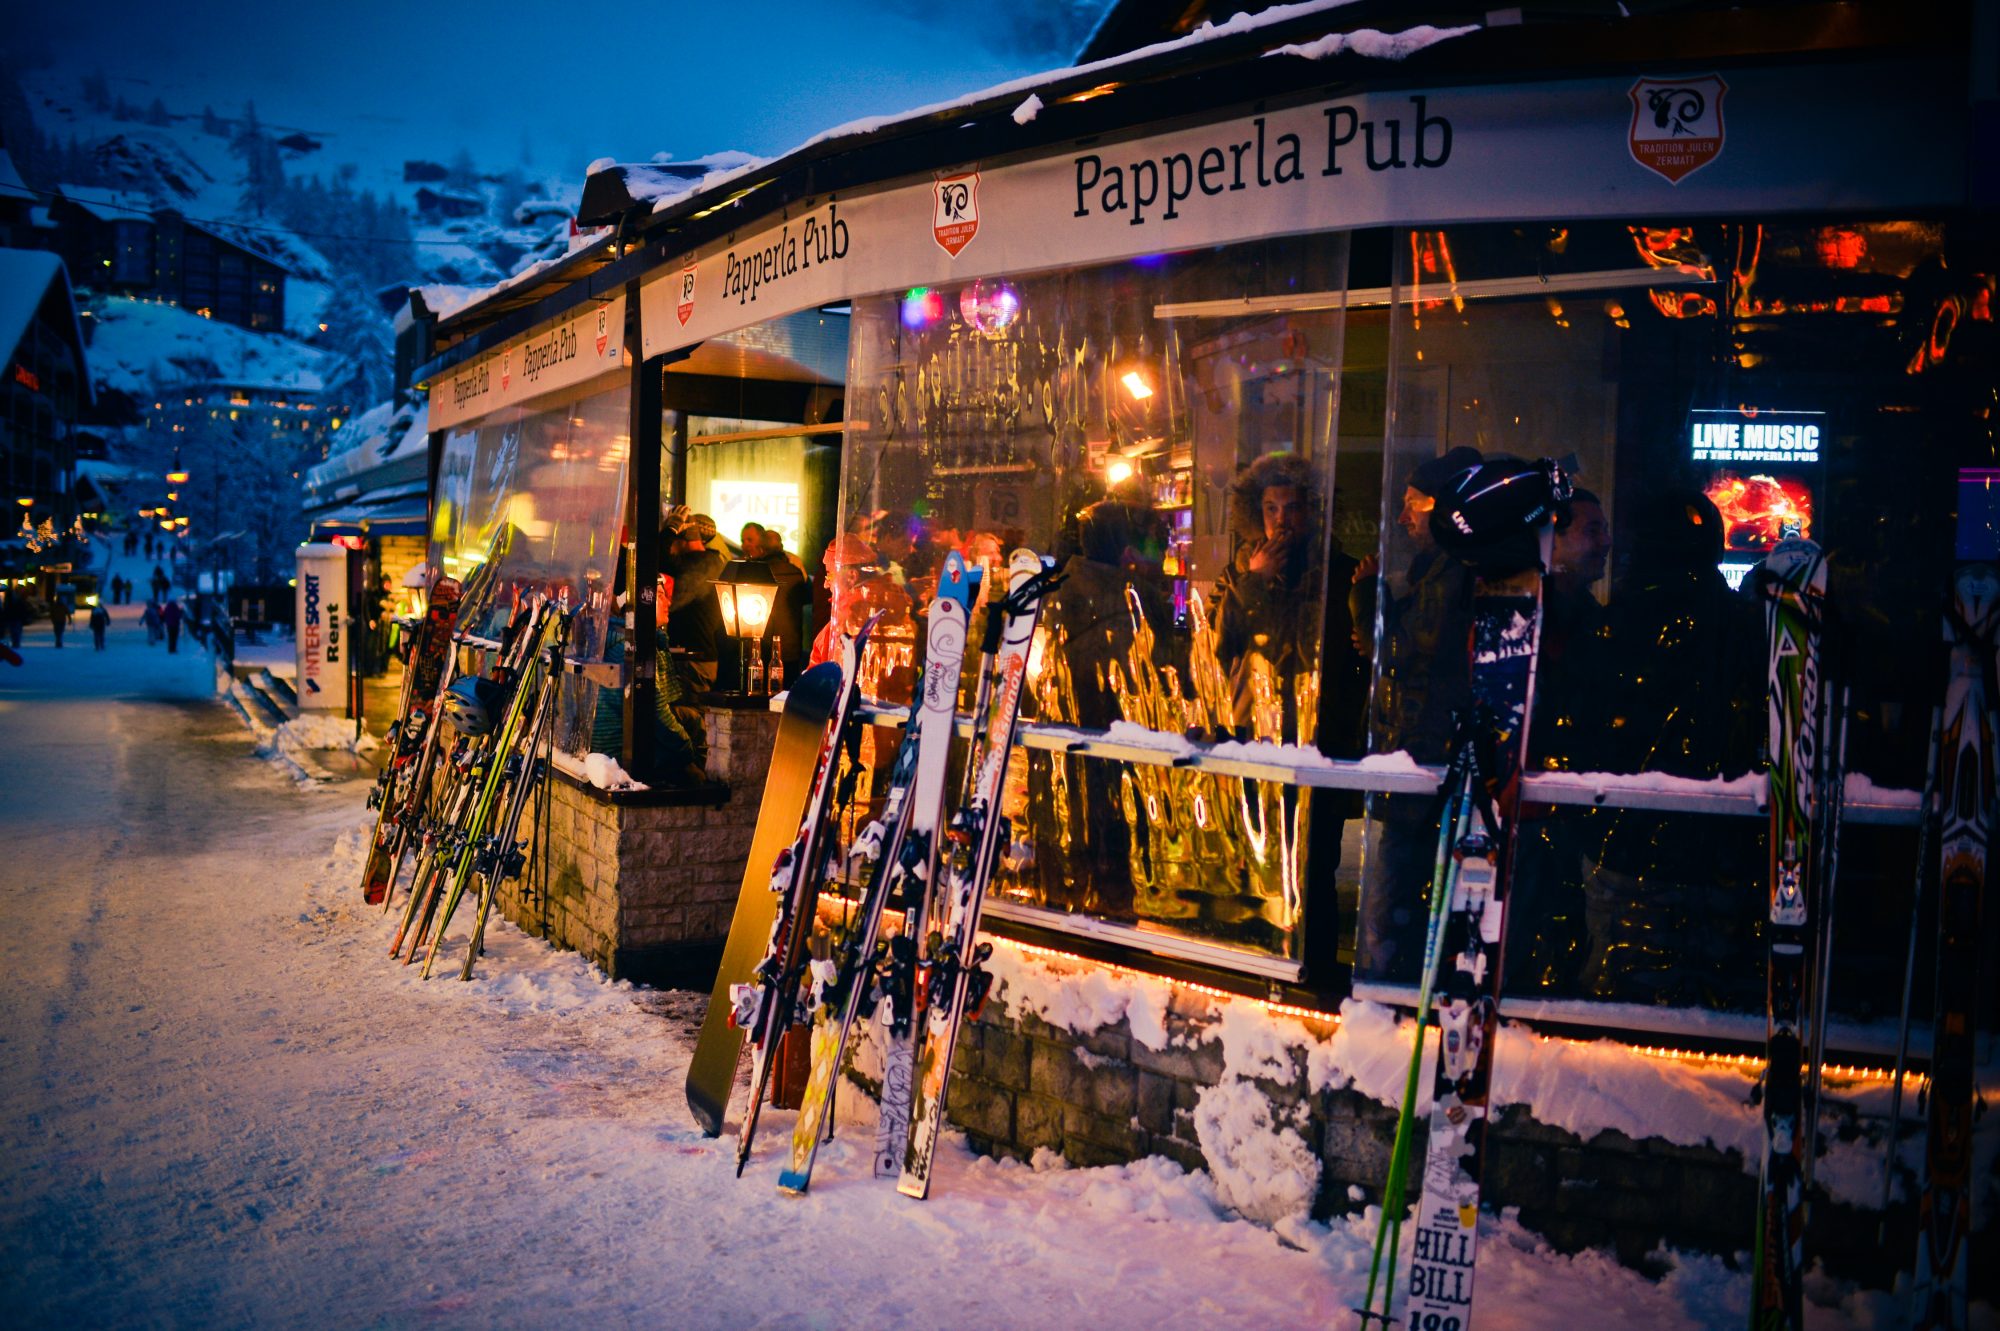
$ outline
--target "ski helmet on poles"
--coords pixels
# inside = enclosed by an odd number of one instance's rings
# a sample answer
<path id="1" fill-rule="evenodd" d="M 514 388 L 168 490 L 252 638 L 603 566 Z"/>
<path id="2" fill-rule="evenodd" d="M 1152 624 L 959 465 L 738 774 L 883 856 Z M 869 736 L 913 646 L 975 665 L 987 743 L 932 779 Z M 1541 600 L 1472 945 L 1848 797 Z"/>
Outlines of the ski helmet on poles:
<path id="1" fill-rule="evenodd" d="M 1573 486 L 1567 473 L 1553 460 L 1528 461 L 1509 457 L 1495 457 L 1464 466 L 1443 481 L 1430 517 L 1431 531 L 1439 546 L 1451 552 L 1475 570 L 1488 576 L 1503 576 L 1532 566 L 1539 560 L 1538 530 L 1546 523 L 1565 519 Z"/>
<path id="2" fill-rule="evenodd" d="M 504 694 L 504 688 L 497 682 L 482 676 L 467 675 L 455 680 L 447 690 L 442 701 L 442 710 L 445 718 L 460 734 L 473 738 L 484 736 L 494 730 Z"/>

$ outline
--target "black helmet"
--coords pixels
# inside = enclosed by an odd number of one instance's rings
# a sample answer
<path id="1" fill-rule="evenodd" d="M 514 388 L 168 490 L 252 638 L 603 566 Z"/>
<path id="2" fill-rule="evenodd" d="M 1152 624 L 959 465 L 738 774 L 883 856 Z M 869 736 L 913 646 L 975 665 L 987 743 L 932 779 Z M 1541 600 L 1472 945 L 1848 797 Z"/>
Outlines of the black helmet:
<path id="1" fill-rule="evenodd" d="M 1565 511 L 1572 491 L 1571 481 L 1560 465 L 1551 460 L 1533 461 L 1498 456 L 1459 468 L 1443 481 L 1430 520 L 1432 533 L 1438 544 L 1484 575 L 1501 576 L 1535 565 L 1539 557 L 1538 530 Z"/>
<path id="2" fill-rule="evenodd" d="M 462 735 L 475 738 L 486 735 L 494 729 L 505 691 L 500 684 L 484 676 L 461 676 L 447 689 L 442 701 L 442 710 L 447 721 Z"/>

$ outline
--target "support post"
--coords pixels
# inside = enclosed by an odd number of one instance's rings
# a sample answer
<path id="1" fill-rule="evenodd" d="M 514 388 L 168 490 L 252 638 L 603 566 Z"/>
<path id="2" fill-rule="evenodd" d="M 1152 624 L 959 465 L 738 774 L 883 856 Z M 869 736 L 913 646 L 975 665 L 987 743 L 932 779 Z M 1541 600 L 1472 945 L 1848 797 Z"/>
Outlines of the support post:
<path id="1" fill-rule="evenodd" d="M 638 780 L 651 780 L 657 760 L 654 741 L 657 712 L 656 640 L 659 557 L 658 537 L 661 509 L 662 400 L 663 362 L 645 360 L 640 329 L 640 300 L 637 280 L 628 283 L 626 345 L 632 364 L 629 429 L 631 444 L 628 486 L 631 543 L 627 582 L 628 602 L 622 766 Z"/>

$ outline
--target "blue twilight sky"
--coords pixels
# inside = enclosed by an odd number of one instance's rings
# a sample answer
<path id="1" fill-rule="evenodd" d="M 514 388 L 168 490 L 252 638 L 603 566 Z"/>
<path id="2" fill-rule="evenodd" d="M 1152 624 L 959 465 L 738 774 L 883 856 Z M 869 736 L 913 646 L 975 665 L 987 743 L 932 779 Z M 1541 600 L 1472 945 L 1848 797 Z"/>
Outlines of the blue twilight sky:
<path id="1" fill-rule="evenodd" d="M 463 146 L 488 170 L 519 163 L 578 179 L 592 158 L 644 159 L 659 151 L 687 158 L 726 147 L 770 155 L 848 119 L 903 110 L 1070 61 L 1106 0 L 1007 0 L 958 5 L 914 0 L 757 0 L 737 5 L 532 3 L 496 0 L 474 5 L 415 6 L 406 0 L 351 0 L 338 4 L 211 0 L 169 5 L 153 0 L 88 0 L 77 6 L 42 6 L 21 49 L 30 61 L 109 76 L 111 92 L 144 107 L 157 95 L 176 113 L 210 105 L 229 115 L 253 99 L 262 121 L 326 136 L 325 162 L 384 162 L 419 156 L 445 160 Z"/>

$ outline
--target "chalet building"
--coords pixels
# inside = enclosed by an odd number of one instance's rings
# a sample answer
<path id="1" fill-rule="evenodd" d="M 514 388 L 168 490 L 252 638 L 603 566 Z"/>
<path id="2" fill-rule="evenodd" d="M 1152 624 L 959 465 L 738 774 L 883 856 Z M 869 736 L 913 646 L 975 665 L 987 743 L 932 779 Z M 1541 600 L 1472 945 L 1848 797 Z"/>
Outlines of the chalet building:
<path id="1" fill-rule="evenodd" d="M 57 225 L 56 247 L 82 284 L 123 295 L 155 297 L 198 314 L 256 331 L 283 330 L 286 270 L 275 261 L 172 209 L 155 209 L 148 199 L 99 187 L 61 185 L 50 212 Z"/>
<path id="2" fill-rule="evenodd" d="M 25 570 L 26 546 L 10 530 L 17 511 L 30 530 L 46 519 L 59 532 L 78 517 L 76 490 L 78 414 L 92 398 L 76 304 L 64 264 L 57 255 L 37 250 L 0 249 L 0 386 L 0 475 L 3 479 L 9 529 L 0 565 L 15 575 Z M 42 550 L 41 561 L 49 562 L 50 550 Z"/>

